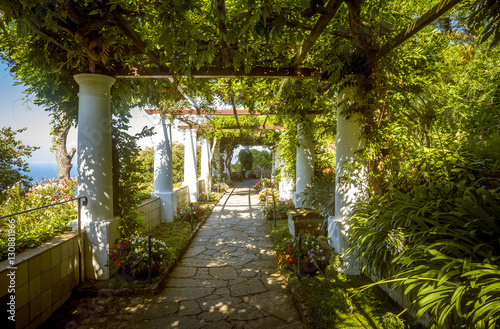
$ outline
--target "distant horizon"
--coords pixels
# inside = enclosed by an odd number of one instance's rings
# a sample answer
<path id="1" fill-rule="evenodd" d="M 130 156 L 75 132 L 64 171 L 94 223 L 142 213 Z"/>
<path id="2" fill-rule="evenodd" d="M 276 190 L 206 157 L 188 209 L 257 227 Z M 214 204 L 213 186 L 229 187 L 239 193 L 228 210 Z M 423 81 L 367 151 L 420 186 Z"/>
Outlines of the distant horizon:
<path id="1" fill-rule="evenodd" d="M 28 162 L 30 172 L 22 172 L 31 178 L 35 181 L 39 182 L 45 177 L 48 179 L 57 179 L 58 177 L 57 166 L 57 162 Z M 70 177 L 77 176 L 77 167 L 74 163 L 70 173 Z"/>

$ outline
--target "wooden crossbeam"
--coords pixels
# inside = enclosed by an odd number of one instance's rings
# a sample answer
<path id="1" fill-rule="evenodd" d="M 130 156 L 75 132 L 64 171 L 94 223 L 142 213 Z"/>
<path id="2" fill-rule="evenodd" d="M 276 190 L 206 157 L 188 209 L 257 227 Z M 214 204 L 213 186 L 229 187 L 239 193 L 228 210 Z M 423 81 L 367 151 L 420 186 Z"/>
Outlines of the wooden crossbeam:
<path id="1" fill-rule="evenodd" d="M 195 125 L 191 126 L 177 126 L 178 129 L 215 129 L 219 130 L 224 129 L 231 129 L 229 130 L 239 129 L 239 127 L 237 126 L 225 127 L 220 127 L 204 126 Z M 281 126 L 241 126 L 241 129 L 254 130 L 281 130 L 286 129 L 285 127 Z"/>
<path id="2" fill-rule="evenodd" d="M 204 111 L 200 110 L 200 111 L 188 109 L 183 109 L 178 111 L 170 114 L 175 116 L 182 115 L 211 115 L 215 116 L 220 115 L 234 115 L 233 110 L 219 110 L 214 112 L 210 111 Z M 237 114 L 245 116 L 246 115 L 257 115 L 255 116 L 264 115 L 279 115 L 279 114 L 255 112 L 252 113 L 248 110 L 237 110 Z M 145 112 L 149 115 L 157 114 L 161 114 L 161 110 L 157 109 L 145 109 Z M 312 111 L 306 114 L 313 115 L 319 115 L 323 113 L 323 111 Z"/>
<path id="3" fill-rule="evenodd" d="M 310 79 L 322 74 L 321 69 L 311 68 L 289 68 L 253 67 L 247 73 L 244 68 L 235 69 L 233 68 L 207 67 L 198 69 L 192 68 L 188 74 L 179 74 L 175 72 L 170 72 L 167 68 L 159 67 L 146 67 L 144 68 L 134 68 L 130 69 L 124 68 L 106 72 L 106 74 L 111 75 L 117 78 L 173 78 L 171 77 L 184 78 L 188 77 L 195 78 L 293 78 Z"/>
<path id="4" fill-rule="evenodd" d="M 181 110 L 173 113 L 172 115 L 176 116 L 177 115 L 234 115 L 234 114 L 233 110 L 228 110 L 208 111 L 204 111 L 200 110 L 199 112 L 196 110 L 187 109 L 183 109 Z M 265 115 L 258 112 L 250 113 L 250 111 L 248 110 L 237 110 L 237 114 L 240 115 Z M 155 109 L 146 109 L 145 112 L 150 115 L 155 114 L 161 114 L 161 110 Z"/>

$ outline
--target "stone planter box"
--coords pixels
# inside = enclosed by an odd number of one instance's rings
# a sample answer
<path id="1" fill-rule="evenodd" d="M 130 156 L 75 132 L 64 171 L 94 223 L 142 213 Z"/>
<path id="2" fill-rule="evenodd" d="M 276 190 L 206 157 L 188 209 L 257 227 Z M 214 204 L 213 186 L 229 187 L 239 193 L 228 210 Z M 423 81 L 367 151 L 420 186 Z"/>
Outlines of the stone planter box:
<path id="1" fill-rule="evenodd" d="M 306 208 L 300 208 L 293 210 L 288 211 L 288 225 L 290 233 L 293 236 L 308 234 L 315 236 L 325 235 L 326 233 L 323 227 L 324 217 L 312 209 Z"/>

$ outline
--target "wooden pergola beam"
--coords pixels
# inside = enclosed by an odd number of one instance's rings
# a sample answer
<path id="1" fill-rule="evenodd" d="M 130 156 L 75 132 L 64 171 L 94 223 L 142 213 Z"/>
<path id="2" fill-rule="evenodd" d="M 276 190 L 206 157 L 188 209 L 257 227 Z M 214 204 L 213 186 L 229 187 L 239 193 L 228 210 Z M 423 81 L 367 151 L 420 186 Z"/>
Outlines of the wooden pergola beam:
<path id="1" fill-rule="evenodd" d="M 200 110 L 200 111 L 188 109 L 183 109 L 173 113 L 168 113 L 175 116 L 182 115 L 211 115 L 215 116 L 222 115 L 226 115 L 230 116 L 234 115 L 233 110 L 219 110 L 214 112 L 210 111 L 204 111 Z M 251 112 L 248 110 L 237 110 L 237 114 L 242 116 L 253 115 L 257 116 L 270 115 L 280 115 L 280 114 L 256 112 Z M 158 114 L 162 114 L 161 110 L 157 109 L 145 109 L 145 112 L 149 115 Z M 306 114 L 313 115 L 319 115 L 323 113 L 322 111 L 312 111 Z"/>
<path id="2" fill-rule="evenodd" d="M 209 129 L 224 130 L 222 129 L 235 130 L 241 128 L 241 129 L 254 130 L 281 130 L 286 129 L 285 127 L 281 126 L 244 126 L 238 127 L 240 126 L 223 127 L 219 127 L 192 125 L 194 126 L 177 126 L 178 129 Z"/>
<path id="3" fill-rule="evenodd" d="M 200 110 L 200 111 L 188 109 L 183 109 L 181 110 L 173 113 L 172 115 L 176 116 L 177 115 L 234 115 L 234 114 L 233 110 L 219 110 L 214 112 L 212 111 L 206 111 Z M 245 116 L 246 115 L 266 115 L 259 112 L 257 112 L 252 113 L 248 110 L 237 110 L 237 114 Z M 161 110 L 155 109 L 146 109 L 145 111 L 148 115 L 157 114 L 161 114 Z"/>
<path id="4" fill-rule="evenodd" d="M 333 18 L 343 2 L 342 0 L 330 0 L 326 6 L 325 11 L 319 18 L 307 39 L 304 41 L 299 50 L 292 60 L 291 67 L 298 67 L 305 57 L 308 52 L 313 46 L 317 40 L 323 32 L 329 23 Z"/>
<path id="5" fill-rule="evenodd" d="M 177 72 L 170 72 L 167 68 L 161 67 L 147 67 L 143 68 L 134 68 L 130 69 L 124 68 L 113 70 L 105 73 L 118 78 L 170 78 L 174 77 L 181 78 L 220 78 L 290 78 L 311 79 L 323 74 L 321 69 L 311 68 L 283 68 L 261 67 L 253 67 L 248 72 L 243 68 L 233 69 L 235 68 L 208 67 L 197 69 L 193 68 L 186 74 L 180 74 Z"/>

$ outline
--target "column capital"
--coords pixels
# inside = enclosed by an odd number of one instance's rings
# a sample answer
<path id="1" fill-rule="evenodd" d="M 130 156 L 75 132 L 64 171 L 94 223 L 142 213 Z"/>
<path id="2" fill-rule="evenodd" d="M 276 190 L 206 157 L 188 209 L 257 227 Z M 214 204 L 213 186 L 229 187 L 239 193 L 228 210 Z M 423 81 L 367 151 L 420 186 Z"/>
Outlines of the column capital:
<path id="1" fill-rule="evenodd" d="M 99 94 L 110 95 L 110 90 L 111 86 L 115 83 L 116 79 L 113 77 L 105 75 L 90 73 L 82 73 L 74 75 L 74 79 L 80 87 L 80 94 L 88 94 L 86 93 Z"/>

